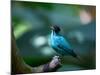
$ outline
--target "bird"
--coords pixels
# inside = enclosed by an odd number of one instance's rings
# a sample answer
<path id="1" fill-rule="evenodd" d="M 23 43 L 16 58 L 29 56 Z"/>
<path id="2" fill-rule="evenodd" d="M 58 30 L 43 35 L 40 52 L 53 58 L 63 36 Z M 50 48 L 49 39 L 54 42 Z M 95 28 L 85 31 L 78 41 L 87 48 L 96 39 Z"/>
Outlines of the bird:
<path id="1" fill-rule="evenodd" d="M 71 47 L 71 46 L 68 41 L 68 40 L 65 39 L 64 36 L 63 37 L 60 33 L 61 29 L 58 25 L 53 25 L 52 27 L 51 25 L 51 29 L 50 40 L 50 46 L 59 54 L 63 56 L 69 55 L 73 57 L 77 58 L 77 55 Z"/>

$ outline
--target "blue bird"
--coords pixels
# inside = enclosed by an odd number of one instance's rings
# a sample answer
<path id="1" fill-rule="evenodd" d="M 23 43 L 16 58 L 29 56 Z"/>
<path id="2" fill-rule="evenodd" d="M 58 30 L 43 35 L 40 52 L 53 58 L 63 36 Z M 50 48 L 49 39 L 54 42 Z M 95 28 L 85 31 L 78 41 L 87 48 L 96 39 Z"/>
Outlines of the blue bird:
<path id="1" fill-rule="evenodd" d="M 52 30 L 50 38 L 50 46 L 59 54 L 63 56 L 68 55 L 70 55 L 77 58 L 77 55 L 76 54 L 73 50 L 69 44 L 67 40 L 65 40 L 65 38 L 61 35 L 59 33 L 61 30 L 59 26 L 55 25 L 51 27 Z"/>

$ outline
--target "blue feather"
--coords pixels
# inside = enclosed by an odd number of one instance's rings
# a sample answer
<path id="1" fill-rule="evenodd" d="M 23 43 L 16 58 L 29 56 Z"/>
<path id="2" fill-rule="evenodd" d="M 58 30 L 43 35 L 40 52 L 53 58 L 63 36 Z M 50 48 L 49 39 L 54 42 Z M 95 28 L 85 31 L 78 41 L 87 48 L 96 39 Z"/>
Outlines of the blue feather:
<path id="1" fill-rule="evenodd" d="M 76 55 L 69 44 L 67 40 L 65 40 L 65 38 L 58 33 L 57 33 L 54 31 L 52 31 L 51 36 L 51 42 L 50 43 L 52 48 L 58 53 L 62 55 L 71 55 L 75 57 L 76 57 Z"/>

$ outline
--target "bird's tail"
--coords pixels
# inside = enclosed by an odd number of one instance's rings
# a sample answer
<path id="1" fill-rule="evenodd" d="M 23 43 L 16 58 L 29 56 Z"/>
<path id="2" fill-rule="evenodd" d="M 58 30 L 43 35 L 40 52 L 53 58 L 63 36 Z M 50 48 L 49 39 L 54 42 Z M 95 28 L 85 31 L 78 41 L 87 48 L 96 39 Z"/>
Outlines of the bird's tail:
<path id="1" fill-rule="evenodd" d="M 82 64 L 83 63 L 85 63 L 83 59 L 83 58 L 78 55 L 76 58 L 78 61 L 78 62 Z"/>
<path id="2" fill-rule="evenodd" d="M 79 57 L 77 54 L 73 51 L 75 50 L 72 50 L 72 54 L 71 55 L 79 61 L 81 61 L 80 55 Z"/>
<path id="3" fill-rule="evenodd" d="M 80 56 L 76 56 L 76 58 L 78 61 L 82 61 L 81 60 Z"/>
<path id="4" fill-rule="evenodd" d="M 80 56 L 78 56 L 73 50 L 73 52 L 72 56 L 78 60 L 78 61 L 82 61 Z"/>

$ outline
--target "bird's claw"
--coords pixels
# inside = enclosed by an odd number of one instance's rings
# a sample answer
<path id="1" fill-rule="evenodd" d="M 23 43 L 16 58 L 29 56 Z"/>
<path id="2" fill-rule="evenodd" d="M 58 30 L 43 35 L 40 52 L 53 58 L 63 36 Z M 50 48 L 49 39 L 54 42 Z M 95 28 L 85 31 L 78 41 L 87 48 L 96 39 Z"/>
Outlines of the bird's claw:
<path id="1" fill-rule="evenodd" d="M 61 65 L 61 60 L 59 56 L 54 56 L 53 59 L 57 65 L 58 64 Z"/>
<path id="2" fill-rule="evenodd" d="M 61 61 L 59 57 L 60 56 L 54 56 L 51 62 L 50 63 L 50 67 L 53 68 L 59 65 L 61 65 L 61 62 L 59 61 Z"/>
<path id="3" fill-rule="evenodd" d="M 61 57 L 57 56 L 54 56 L 53 59 L 59 59 Z"/>

